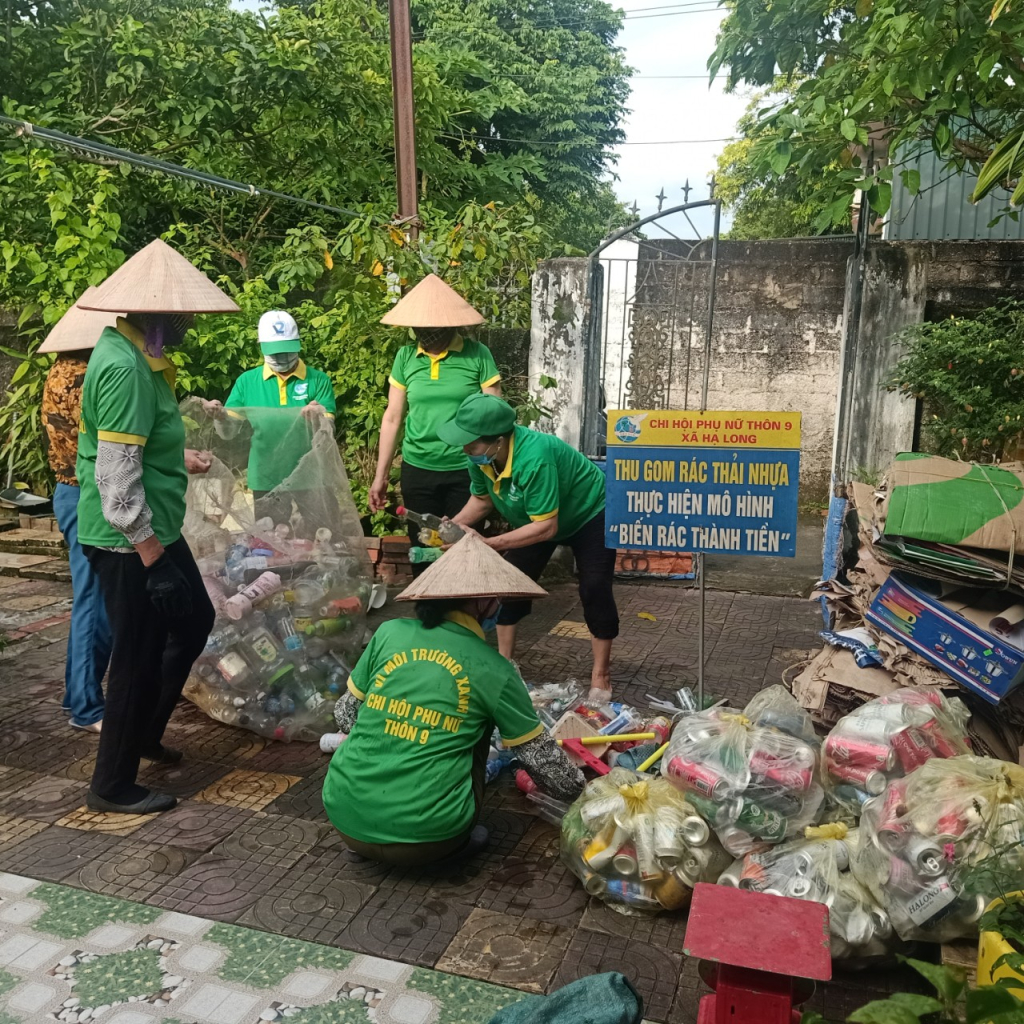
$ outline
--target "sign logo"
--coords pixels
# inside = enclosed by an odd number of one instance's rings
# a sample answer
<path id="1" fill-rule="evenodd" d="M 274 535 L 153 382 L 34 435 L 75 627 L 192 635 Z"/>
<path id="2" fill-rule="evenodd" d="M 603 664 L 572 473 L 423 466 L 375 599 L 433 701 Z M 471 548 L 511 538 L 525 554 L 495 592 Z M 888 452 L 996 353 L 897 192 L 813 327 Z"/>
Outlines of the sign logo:
<path id="1" fill-rule="evenodd" d="M 288 326 L 286 324 L 283 320 L 279 320 L 275 321 L 272 326 L 276 335 L 284 335 Z"/>
<path id="2" fill-rule="evenodd" d="M 308 393 L 308 382 L 300 382 L 295 385 L 294 393 L 295 398 L 306 398 Z"/>
<path id="3" fill-rule="evenodd" d="M 646 418 L 646 414 L 641 414 L 632 416 L 622 416 L 616 422 L 614 428 L 614 432 L 617 439 L 624 443 L 632 443 L 638 440 L 641 435 L 641 422 Z"/>

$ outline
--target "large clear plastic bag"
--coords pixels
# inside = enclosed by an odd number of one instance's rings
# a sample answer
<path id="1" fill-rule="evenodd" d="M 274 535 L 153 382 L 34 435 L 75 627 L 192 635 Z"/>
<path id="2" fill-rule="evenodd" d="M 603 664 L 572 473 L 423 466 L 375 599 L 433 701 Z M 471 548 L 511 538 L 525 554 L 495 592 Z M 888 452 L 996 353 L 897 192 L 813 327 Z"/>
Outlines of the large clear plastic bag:
<path id="1" fill-rule="evenodd" d="M 854 873 L 884 908 L 901 939 L 940 942 L 976 934 L 978 921 L 988 901 L 1006 892 L 1020 889 L 1024 862 L 1024 768 L 1008 762 L 968 755 L 947 759 L 931 759 L 904 778 L 891 781 L 884 792 L 864 804 L 859 831 L 859 840 L 852 862 Z"/>
<path id="2" fill-rule="evenodd" d="M 850 872 L 851 854 L 858 842 L 857 832 L 837 823 L 807 829 L 804 837 L 749 854 L 733 863 L 719 878 L 720 884 L 827 904 L 830 909 L 832 957 L 836 960 L 859 960 L 886 956 L 894 949 L 893 929 L 885 911 Z"/>
<path id="3" fill-rule="evenodd" d="M 843 810 L 857 817 L 866 801 L 882 792 L 889 781 L 903 776 L 933 758 L 949 758 L 971 753 L 965 730 L 970 713 L 958 698 L 946 698 L 939 690 L 920 688 L 903 688 L 864 704 L 840 720 L 831 731 L 822 748 L 823 777 L 827 792 Z"/>
<path id="4" fill-rule="evenodd" d="M 683 717 L 676 724 L 662 762 L 662 774 L 682 792 L 716 832 L 725 850 L 739 858 L 762 846 L 778 844 L 801 835 L 805 827 L 815 821 L 825 793 L 817 780 L 818 751 L 810 719 L 783 687 L 775 685 L 757 696 L 742 713 L 722 707 Z"/>
<path id="5" fill-rule="evenodd" d="M 617 768 L 589 783 L 581 797 L 572 805 L 562 822 L 561 849 L 562 859 L 589 891 L 621 913 L 633 915 L 686 908 L 698 881 L 715 881 L 730 861 L 709 828 L 681 793 L 662 779 L 646 777 L 625 769 Z"/>
<path id="6" fill-rule="evenodd" d="M 210 472 L 189 477 L 184 534 L 195 556 L 217 614 L 210 640 L 187 681 L 184 694 L 216 720 L 240 726 L 272 739 L 317 741 L 324 731 L 334 731 L 333 706 L 361 649 L 372 576 L 359 519 L 333 432 L 333 420 L 320 416 L 306 418 L 301 408 L 235 408 L 222 420 L 206 413 L 197 398 L 181 403 L 188 447 L 212 453 Z"/>

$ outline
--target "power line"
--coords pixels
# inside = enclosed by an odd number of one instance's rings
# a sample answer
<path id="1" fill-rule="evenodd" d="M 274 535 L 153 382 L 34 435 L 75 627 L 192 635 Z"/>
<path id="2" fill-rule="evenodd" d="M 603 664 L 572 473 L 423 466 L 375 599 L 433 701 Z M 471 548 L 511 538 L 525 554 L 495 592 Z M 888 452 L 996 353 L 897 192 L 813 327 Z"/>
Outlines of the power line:
<path id="1" fill-rule="evenodd" d="M 680 15 L 687 15 L 714 12 L 719 12 L 721 9 L 717 5 L 693 9 L 678 11 L 671 11 L 658 14 L 647 14 L 623 17 L 623 21 L 634 20 L 642 20 L 652 18 L 657 18 Z"/>
<path id="2" fill-rule="evenodd" d="M 460 136 L 438 132 L 437 136 L 457 141 L 504 142 L 531 145 L 569 145 L 592 144 L 592 141 L 580 138 L 559 140 L 551 139 L 528 139 L 508 138 L 500 136 L 488 136 L 466 133 Z M 666 145 L 705 144 L 736 141 L 736 137 L 728 138 L 702 139 L 626 141 L 610 144 L 613 148 L 622 145 Z"/>

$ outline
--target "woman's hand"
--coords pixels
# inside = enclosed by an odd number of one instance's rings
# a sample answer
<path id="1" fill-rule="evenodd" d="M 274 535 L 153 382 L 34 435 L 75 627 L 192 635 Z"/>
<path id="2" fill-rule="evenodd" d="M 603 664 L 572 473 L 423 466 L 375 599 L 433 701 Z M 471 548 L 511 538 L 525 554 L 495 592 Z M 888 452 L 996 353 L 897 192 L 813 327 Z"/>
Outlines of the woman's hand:
<path id="1" fill-rule="evenodd" d="M 375 478 L 368 491 L 368 502 L 371 513 L 381 511 L 386 508 L 388 497 L 388 480 L 384 478 Z"/>
<path id="2" fill-rule="evenodd" d="M 200 451 L 189 449 L 185 449 L 184 456 L 186 469 L 189 474 L 204 474 L 208 472 L 212 465 L 212 454 L 208 451 Z"/>
<path id="3" fill-rule="evenodd" d="M 222 404 L 219 400 L 208 400 L 202 399 L 201 403 L 204 411 L 213 418 L 218 420 L 222 420 L 226 418 L 227 414 Z"/>
<path id="4" fill-rule="evenodd" d="M 315 400 L 313 400 L 303 407 L 301 415 L 308 420 L 315 420 L 326 413 L 325 407 Z"/>

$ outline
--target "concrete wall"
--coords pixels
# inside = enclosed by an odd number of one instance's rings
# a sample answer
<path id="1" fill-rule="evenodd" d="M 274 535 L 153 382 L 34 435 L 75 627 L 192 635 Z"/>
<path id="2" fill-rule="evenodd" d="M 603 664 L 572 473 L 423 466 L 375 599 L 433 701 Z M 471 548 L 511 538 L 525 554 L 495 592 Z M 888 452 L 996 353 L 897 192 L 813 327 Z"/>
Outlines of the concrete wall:
<path id="1" fill-rule="evenodd" d="M 847 266 L 854 250 L 852 237 L 720 243 L 709 380 L 708 408 L 799 412 L 803 413 L 802 501 L 828 497 L 844 323 Z M 900 356 L 891 338 L 905 324 L 972 312 L 1005 296 L 1024 294 L 1024 241 L 906 242 L 872 241 L 865 270 L 860 334 L 851 371 L 851 414 L 854 427 L 848 452 L 850 468 L 884 469 L 894 452 L 912 446 L 915 406 L 879 387 Z M 603 298 L 600 310 L 605 329 L 599 366 L 613 369 L 622 379 L 606 376 L 607 406 L 615 407 L 620 390 L 630 408 L 699 408 L 703 363 L 708 247 L 699 246 L 690 262 L 680 258 L 690 246 L 673 242 L 643 243 L 635 267 L 635 294 L 614 286 Z M 542 263 L 535 278 L 530 373 L 547 372 L 559 380 L 557 433 L 576 444 L 583 390 L 581 313 L 586 303 L 586 261 L 567 259 Z"/>

